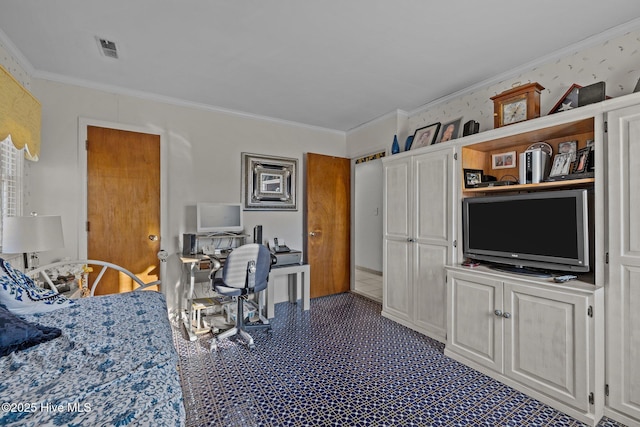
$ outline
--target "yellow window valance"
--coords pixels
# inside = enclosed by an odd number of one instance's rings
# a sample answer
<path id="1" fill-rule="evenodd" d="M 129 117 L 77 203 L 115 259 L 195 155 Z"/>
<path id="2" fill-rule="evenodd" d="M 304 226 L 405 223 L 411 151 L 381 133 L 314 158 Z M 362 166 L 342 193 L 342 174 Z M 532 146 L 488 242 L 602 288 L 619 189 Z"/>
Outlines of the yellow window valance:
<path id="1" fill-rule="evenodd" d="M 5 140 L 9 134 L 13 143 L 18 149 L 25 148 L 25 158 L 35 161 L 39 159 L 41 136 L 41 105 L 39 101 L 14 78 L 4 67 L 0 66 L 0 141 Z"/>

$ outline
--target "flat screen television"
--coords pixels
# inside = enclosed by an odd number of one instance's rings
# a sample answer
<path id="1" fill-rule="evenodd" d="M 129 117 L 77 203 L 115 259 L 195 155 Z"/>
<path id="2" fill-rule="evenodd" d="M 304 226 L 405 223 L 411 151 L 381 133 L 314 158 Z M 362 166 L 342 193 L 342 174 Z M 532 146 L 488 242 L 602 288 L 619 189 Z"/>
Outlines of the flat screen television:
<path id="1" fill-rule="evenodd" d="M 243 231 L 243 214 L 241 203 L 220 203 L 202 202 L 197 204 L 197 223 L 196 227 L 198 233 L 212 233 L 239 232 Z"/>
<path id="2" fill-rule="evenodd" d="M 589 205 L 588 190 L 582 189 L 525 193 L 516 195 L 463 198 L 462 214 L 463 218 L 463 255 L 472 260 L 487 261 L 510 271 L 543 276 L 545 270 L 582 273 L 590 271 L 589 254 Z"/>

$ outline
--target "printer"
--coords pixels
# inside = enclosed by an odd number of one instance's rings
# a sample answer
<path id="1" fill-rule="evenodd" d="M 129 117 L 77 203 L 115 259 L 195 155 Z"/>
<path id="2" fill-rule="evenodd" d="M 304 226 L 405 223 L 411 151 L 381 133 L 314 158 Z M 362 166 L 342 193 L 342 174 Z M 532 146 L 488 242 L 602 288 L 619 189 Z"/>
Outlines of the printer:
<path id="1" fill-rule="evenodd" d="M 301 257 L 302 254 L 301 251 L 291 249 L 281 240 L 275 238 L 269 240 L 268 245 L 271 252 L 275 257 L 276 261 L 274 265 L 279 266 L 285 265 L 300 264 L 302 260 Z"/>

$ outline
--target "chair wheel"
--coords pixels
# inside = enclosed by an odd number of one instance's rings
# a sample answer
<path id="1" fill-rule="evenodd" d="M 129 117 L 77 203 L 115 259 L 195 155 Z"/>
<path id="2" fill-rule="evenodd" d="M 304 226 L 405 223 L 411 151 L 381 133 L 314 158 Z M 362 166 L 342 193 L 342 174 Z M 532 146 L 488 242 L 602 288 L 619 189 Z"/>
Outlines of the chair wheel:
<path id="1" fill-rule="evenodd" d="M 255 345 L 253 344 L 249 345 L 248 346 L 250 350 L 254 350 L 255 349 Z"/>
<path id="2" fill-rule="evenodd" d="M 267 331 L 269 334 L 273 334 L 273 330 L 272 329 L 268 329 Z"/>

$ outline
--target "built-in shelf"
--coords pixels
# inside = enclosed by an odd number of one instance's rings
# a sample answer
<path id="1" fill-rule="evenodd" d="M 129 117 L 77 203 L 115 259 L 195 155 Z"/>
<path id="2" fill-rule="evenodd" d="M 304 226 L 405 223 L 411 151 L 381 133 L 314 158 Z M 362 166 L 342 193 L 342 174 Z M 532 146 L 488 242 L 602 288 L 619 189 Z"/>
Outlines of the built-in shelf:
<path id="1" fill-rule="evenodd" d="M 583 179 L 576 179 L 572 180 L 547 182 L 532 184 L 522 184 L 501 186 L 477 188 L 470 188 L 464 189 L 464 193 L 487 193 L 504 192 L 527 191 L 533 191 L 558 188 L 563 188 L 586 187 L 591 186 L 595 182 L 595 178 L 585 178 Z"/>
<path id="2" fill-rule="evenodd" d="M 519 155 L 525 151 L 534 143 L 545 142 L 550 146 L 554 154 L 558 152 L 559 144 L 568 141 L 575 141 L 577 149 L 586 147 L 594 138 L 595 119 L 592 117 L 584 119 L 535 129 L 463 146 L 461 150 L 462 158 L 462 183 L 464 183 L 464 169 L 472 169 L 481 170 L 483 174 L 492 176 L 499 180 L 519 180 Z M 538 183 L 476 188 L 463 188 L 463 194 L 470 196 L 475 194 L 500 193 L 523 191 L 534 191 L 564 188 L 576 188 L 593 186 L 596 181 L 592 178 L 576 179 Z M 509 168 L 493 168 L 492 158 L 496 155 L 502 155 L 507 153 L 513 153 L 516 161 Z M 553 155 L 548 161 L 553 162 Z"/>

